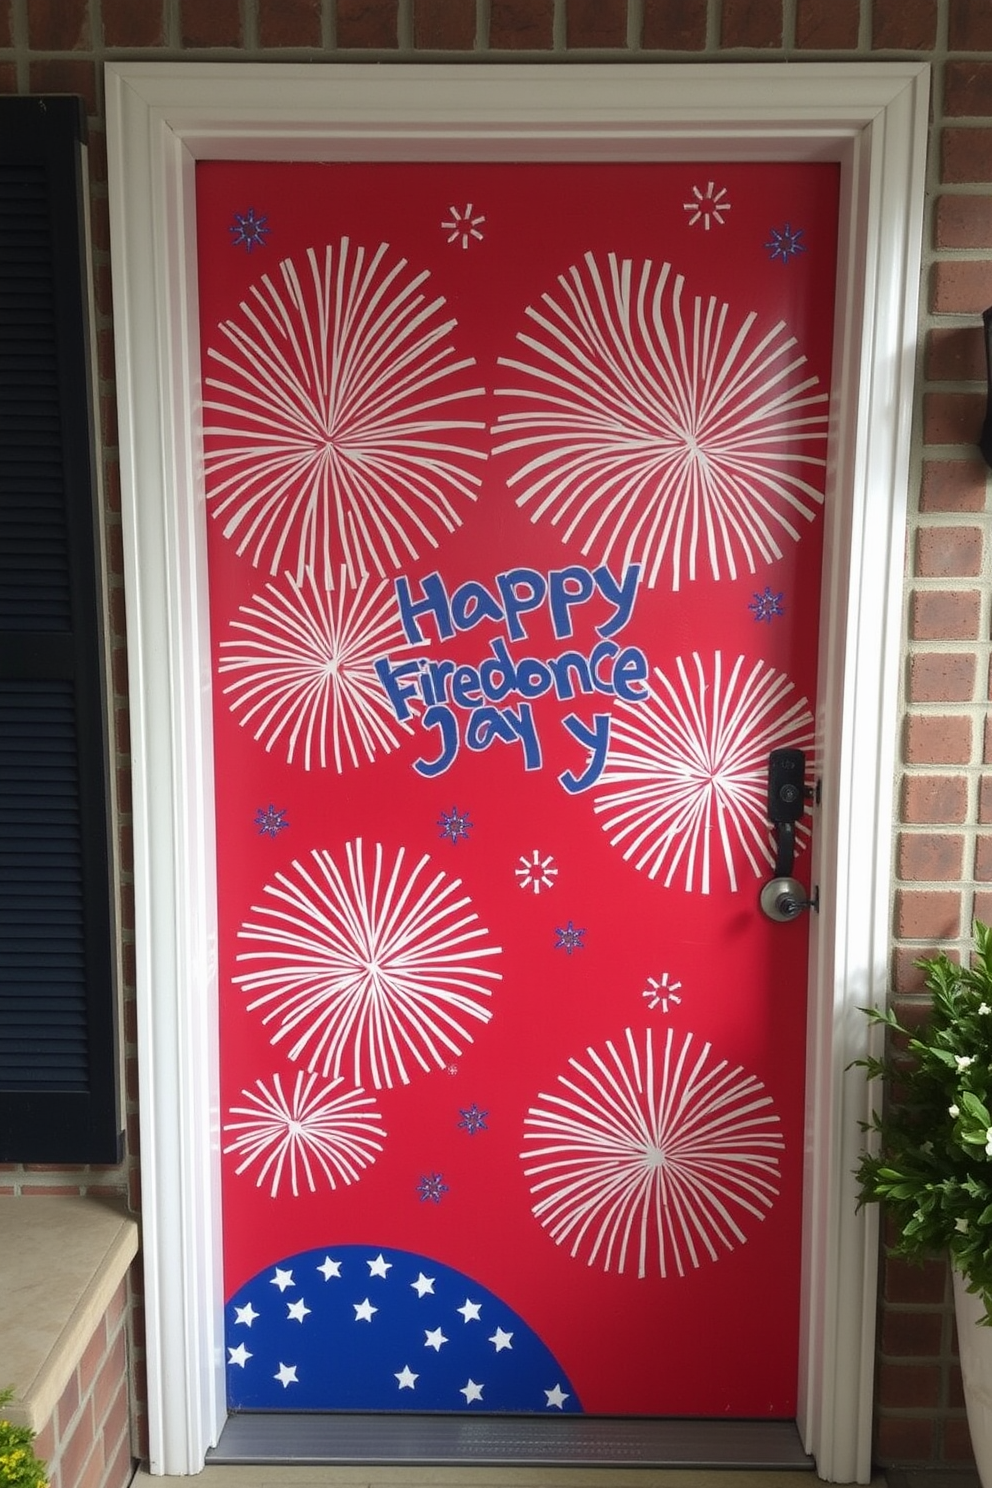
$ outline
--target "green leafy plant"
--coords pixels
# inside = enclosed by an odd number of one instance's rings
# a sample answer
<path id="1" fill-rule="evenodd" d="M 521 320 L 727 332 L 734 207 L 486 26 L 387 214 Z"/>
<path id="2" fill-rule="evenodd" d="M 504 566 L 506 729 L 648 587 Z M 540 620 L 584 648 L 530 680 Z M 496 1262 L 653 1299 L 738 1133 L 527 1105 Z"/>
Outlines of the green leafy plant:
<path id="1" fill-rule="evenodd" d="M 928 1019 L 917 1031 L 906 1030 L 892 1012 L 864 1009 L 872 1024 L 885 1026 L 887 1048 L 882 1056 L 855 1061 L 886 1086 L 883 1110 L 862 1127 L 878 1137 L 862 1155 L 856 1174 L 860 1185 L 859 1205 L 877 1201 L 893 1219 L 893 1252 L 915 1260 L 947 1252 L 973 1292 L 980 1293 L 987 1313 L 982 1321 L 992 1323 L 992 1075 L 992 929 L 976 921 L 974 955 L 970 965 L 957 965 L 944 953 L 920 962 L 931 997 Z"/>
<path id="2" fill-rule="evenodd" d="M 35 1433 L 29 1428 L 15 1425 L 0 1416 L 0 1488 L 49 1488 L 45 1465 L 35 1455 L 32 1445 Z M 13 1390 L 0 1391 L 0 1413 L 13 1397 Z"/>

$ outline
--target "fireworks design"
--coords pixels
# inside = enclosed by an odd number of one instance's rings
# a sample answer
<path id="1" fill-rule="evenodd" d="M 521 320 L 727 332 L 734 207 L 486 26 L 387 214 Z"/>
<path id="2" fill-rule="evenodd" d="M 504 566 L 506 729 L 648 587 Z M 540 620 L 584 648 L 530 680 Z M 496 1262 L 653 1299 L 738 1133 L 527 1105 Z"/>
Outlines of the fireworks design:
<path id="1" fill-rule="evenodd" d="M 236 317 L 219 324 L 218 343 L 208 349 L 204 432 L 208 504 L 237 550 L 274 575 L 293 567 L 298 583 L 309 568 L 323 587 L 332 589 L 342 565 L 352 586 L 368 571 L 384 576 L 460 525 L 458 502 L 475 499 L 480 481 L 470 465 L 485 455 L 472 448 L 465 435 L 485 426 L 459 416 L 461 406 L 482 392 L 463 378 L 474 359 L 458 358 L 448 338 L 457 323 L 444 315 L 444 297 L 430 298 L 424 287 L 430 275 L 411 271 L 405 259 L 390 260 L 388 244 L 371 251 L 343 238 L 339 245 L 308 251 L 303 266 L 288 258 L 251 288 Z"/>
<path id="2" fill-rule="evenodd" d="M 399 728 L 409 734 L 412 725 L 397 722 L 373 670 L 376 658 L 409 650 L 399 619 L 394 596 L 386 581 L 361 580 L 354 592 L 341 588 L 336 594 L 319 588 L 309 570 L 302 585 L 287 574 L 284 589 L 268 583 L 264 594 L 254 596 L 231 626 L 239 638 L 221 642 L 220 674 L 237 674 L 223 690 L 232 710 L 269 752 L 280 746 L 289 764 L 300 758 L 305 769 L 332 764 L 338 773 L 397 746 Z"/>
<path id="3" fill-rule="evenodd" d="M 472 241 L 480 241 L 484 238 L 481 229 L 486 220 L 484 215 L 475 212 L 473 204 L 469 203 L 462 210 L 452 206 L 449 210 L 449 217 L 442 222 L 442 228 L 446 231 L 448 244 L 459 243 L 462 249 L 467 249 Z"/>
<path id="4" fill-rule="evenodd" d="M 780 617 L 784 614 L 783 593 L 774 593 L 767 585 L 762 593 L 756 592 L 748 608 L 754 615 L 755 621 L 771 624 L 773 619 Z"/>
<path id="5" fill-rule="evenodd" d="M 488 1130 L 486 1119 L 489 1110 L 481 1111 L 474 1102 L 470 1108 L 460 1110 L 459 1116 L 458 1127 L 465 1130 L 471 1137 L 479 1132 Z"/>
<path id="6" fill-rule="evenodd" d="M 642 991 L 642 996 L 647 1002 L 648 1009 L 652 1010 L 660 1005 L 664 1014 L 669 1012 L 669 1005 L 681 1005 L 682 999 L 678 994 L 682 987 L 681 981 L 670 980 L 669 972 L 664 971 L 659 979 L 647 977 L 648 986 Z"/>
<path id="7" fill-rule="evenodd" d="M 417 1191 L 421 1202 L 429 1201 L 439 1205 L 443 1196 L 448 1191 L 448 1185 L 443 1182 L 443 1176 L 438 1173 L 431 1173 L 421 1177 L 417 1185 Z"/>
<path id="8" fill-rule="evenodd" d="M 453 806 L 450 813 L 442 812 L 437 824 L 441 829 L 438 836 L 449 841 L 455 846 L 461 837 L 468 841 L 473 824 L 467 811 L 459 812 L 457 807 Z"/>
<path id="9" fill-rule="evenodd" d="M 264 246 L 266 238 L 271 229 L 267 226 L 267 215 L 257 215 L 253 207 L 249 207 L 244 214 L 234 213 L 234 223 L 229 228 L 232 238 L 232 245 L 236 247 L 243 246 L 249 255 L 254 248 Z"/>
<path id="10" fill-rule="evenodd" d="M 531 889 L 534 894 L 540 893 L 542 889 L 549 889 L 555 885 L 559 871 L 553 856 L 543 855 L 535 848 L 529 856 L 521 855 L 515 872 L 519 885 L 522 889 Z"/>
<path id="11" fill-rule="evenodd" d="M 683 208 L 689 215 L 689 227 L 694 226 L 701 222 L 705 231 L 709 231 L 712 225 L 722 226 L 732 205 L 727 197 L 727 191 L 724 186 L 717 189 L 713 181 L 709 181 L 705 188 L 692 187 L 692 200 L 683 203 Z"/>
<path id="12" fill-rule="evenodd" d="M 383 1148 L 377 1139 L 386 1135 L 379 1124 L 381 1118 L 361 1089 L 350 1089 L 332 1098 L 332 1093 L 342 1082 L 338 1079 L 315 1090 L 317 1075 L 298 1072 L 291 1100 L 284 1094 L 278 1073 L 273 1076 L 271 1090 L 260 1080 L 255 1080 L 257 1091 L 241 1090 L 249 1105 L 232 1107 L 230 1116 L 245 1118 L 226 1122 L 224 1131 L 241 1133 L 223 1151 L 239 1155 L 238 1176 L 259 1162 L 255 1187 L 262 1188 L 270 1178 L 269 1195 L 276 1198 L 286 1177 L 294 1197 L 300 1193 L 300 1181 L 304 1178 L 311 1194 L 317 1191 L 317 1175 L 321 1173 L 331 1189 L 355 1182 Z"/>
<path id="13" fill-rule="evenodd" d="M 805 244 L 800 241 L 804 234 L 804 229 L 792 229 L 788 222 L 782 229 L 771 228 L 771 240 L 764 245 L 773 261 L 777 258 L 784 263 L 793 257 L 806 251 Z"/>
<path id="14" fill-rule="evenodd" d="M 267 808 L 258 808 L 254 819 L 259 835 L 266 835 L 274 839 L 289 826 L 285 809 L 278 809 L 271 802 Z"/>
<path id="15" fill-rule="evenodd" d="M 680 1275 L 746 1242 L 745 1223 L 764 1218 L 779 1192 L 779 1154 L 784 1147 L 778 1118 L 760 1080 L 711 1056 L 710 1043 L 694 1046 L 691 1033 L 680 1039 L 669 1029 L 657 1065 L 650 1028 L 640 1047 L 629 1028 L 619 1049 L 609 1040 L 603 1053 L 587 1047 L 585 1060 L 569 1059 L 571 1073 L 559 1076 L 554 1093 L 542 1093 L 525 1118 L 525 1175 L 532 1180 L 533 1212 L 557 1244 L 570 1246 L 570 1254 L 607 1271 Z"/>
<path id="16" fill-rule="evenodd" d="M 266 886 L 267 901 L 239 931 L 239 938 L 254 947 L 239 954 L 238 960 L 252 967 L 235 979 L 249 997 L 249 1010 L 264 1009 L 263 1023 L 276 1025 L 271 1044 L 288 1043 L 288 1056 L 327 1077 L 347 1075 L 355 1086 L 389 1087 L 410 1082 L 409 1062 L 423 1071 L 442 1069 L 472 1041 L 468 1022 L 488 1023 L 492 1012 L 484 1002 L 501 973 L 483 965 L 501 950 L 491 944 L 458 880 L 432 868 L 426 854 L 409 870 L 401 847 L 391 861 L 379 843 L 368 856 L 361 839 L 346 844 L 343 869 L 327 851 L 317 850 Z"/>
<path id="17" fill-rule="evenodd" d="M 557 937 L 555 949 L 564 950 L 567 956 L 571 957 L 573 951 L 585 949 L 584 938 L 587 929 L 574 927 L 573 923 L 570 919 L 566 927 L 556 927 L 555 932 Z"/>
<path id="18" fill-rule="evenodd" d="M 769 752 L 776 747 L 811 748 L 814 740 L 812 715 L 805 697 L 794 698 L 790 680 L 760 661 L 749 664 L 742 655 L 726 666 L 719 651 L 708 666 L 696 652 L 689 661 L 677 657 L 675 678 L 655 668 L 656 684 L 642 704 L 619 704 L 612 722 L 609 751 L 600 782 L 606 788 L 593 803 L 613 844 L 623 848 L 623 857 L 653 878 L 661 875 L 667 888 L 680 877 L 686 891 L 710 892 L 718 863 L 732 891 L 739 889 L 738 867 L 742 859 L 755 877 L 775 862 L 767 819 L 767 764 Z M 796 832 L 797 847 L 807 842 L 810 830 L 800 822 Z"/>
<path id="19" fill-rule="evenodd" d="M 828 401 L 782 321 L 763 329 L 752 312 L 738 323 L 715 297 L 684 296 L 684 279 L 666 263 L 623 261 L 610 254 L 605 272 L 591 253 L 558 280 L 559 291 L 526 312 L 533 328 L 518 335 L 527 358 L 500 358 L 501 365 L 521 375 L 521 383 L 497 391 L 518 406 L 497 419 L 495 453 L 513 455 L 519 463 L 507 483 L 534 522 L 549 519 L 565 542 L 579 541 L 582 554 L 620 569 L 640 563 L 644 582 L 653 588 L 666 564 L 674 591 L 706 570 L 717 581 L 782 557 L 782 539 L 796 540 L 821 505 Z"/>

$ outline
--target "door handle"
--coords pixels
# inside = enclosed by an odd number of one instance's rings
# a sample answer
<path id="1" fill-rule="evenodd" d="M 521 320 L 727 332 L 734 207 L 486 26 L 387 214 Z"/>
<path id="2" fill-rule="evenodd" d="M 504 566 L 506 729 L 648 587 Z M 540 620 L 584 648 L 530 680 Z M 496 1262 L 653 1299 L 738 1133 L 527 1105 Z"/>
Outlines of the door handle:
<path id="1" fill-rule="evenodd" d="M 793 875 L 796 824 L 805 812 L 807 801 L 813 794 L 805 785 L 805 755 L 799 749 L 778 749 L 770 752 L 768 780 L 768 817 L 775 832 L 776 854 L 773 878 L 762 887 L 759 903 L 762 911 L 770 918 L 778 922 L 789 922 L 807 909 L 818 909 L 818 894 L 809 899 L 804 887 Z"/>

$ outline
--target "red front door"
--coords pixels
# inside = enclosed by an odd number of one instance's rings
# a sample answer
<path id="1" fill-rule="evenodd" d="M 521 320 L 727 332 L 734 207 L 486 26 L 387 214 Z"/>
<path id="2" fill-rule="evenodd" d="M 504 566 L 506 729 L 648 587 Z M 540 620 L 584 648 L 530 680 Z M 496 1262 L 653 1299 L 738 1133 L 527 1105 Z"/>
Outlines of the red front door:
<path id="1" fill-rule="evenodd" d="M 774 925 L 757 908 L 775 857 L 765 810 L 769 752 L 797 747 L 815 769 L 813 715 L 836 234 L 837 168 L 794 164 L 213 164 L 197 168 L 200 307 L 212 629 L 220 922 L 223 1193 L 231 1407 L 791 1417 L 796 1399 L 805 1027 L 806 919 Z M 800 825 L 796 874 L 807 881 L 805 824 Z"/>

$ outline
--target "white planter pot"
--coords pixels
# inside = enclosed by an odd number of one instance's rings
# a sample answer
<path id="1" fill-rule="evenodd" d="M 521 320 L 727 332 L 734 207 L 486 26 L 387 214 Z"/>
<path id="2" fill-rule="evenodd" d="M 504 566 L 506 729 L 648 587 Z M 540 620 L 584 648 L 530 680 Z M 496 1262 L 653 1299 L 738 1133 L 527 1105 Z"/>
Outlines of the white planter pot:
<path id="1" fill-rule="evenodd" d="M 983 1488 L 992 1488 L 992 1327 L 978 1324 L 985 1310 L 980 1297 L 967 1291 L 964 1278 L 952 1266 L 952 1272 L 959 1352 L 970 1435 L 979 1475 Z"/>

